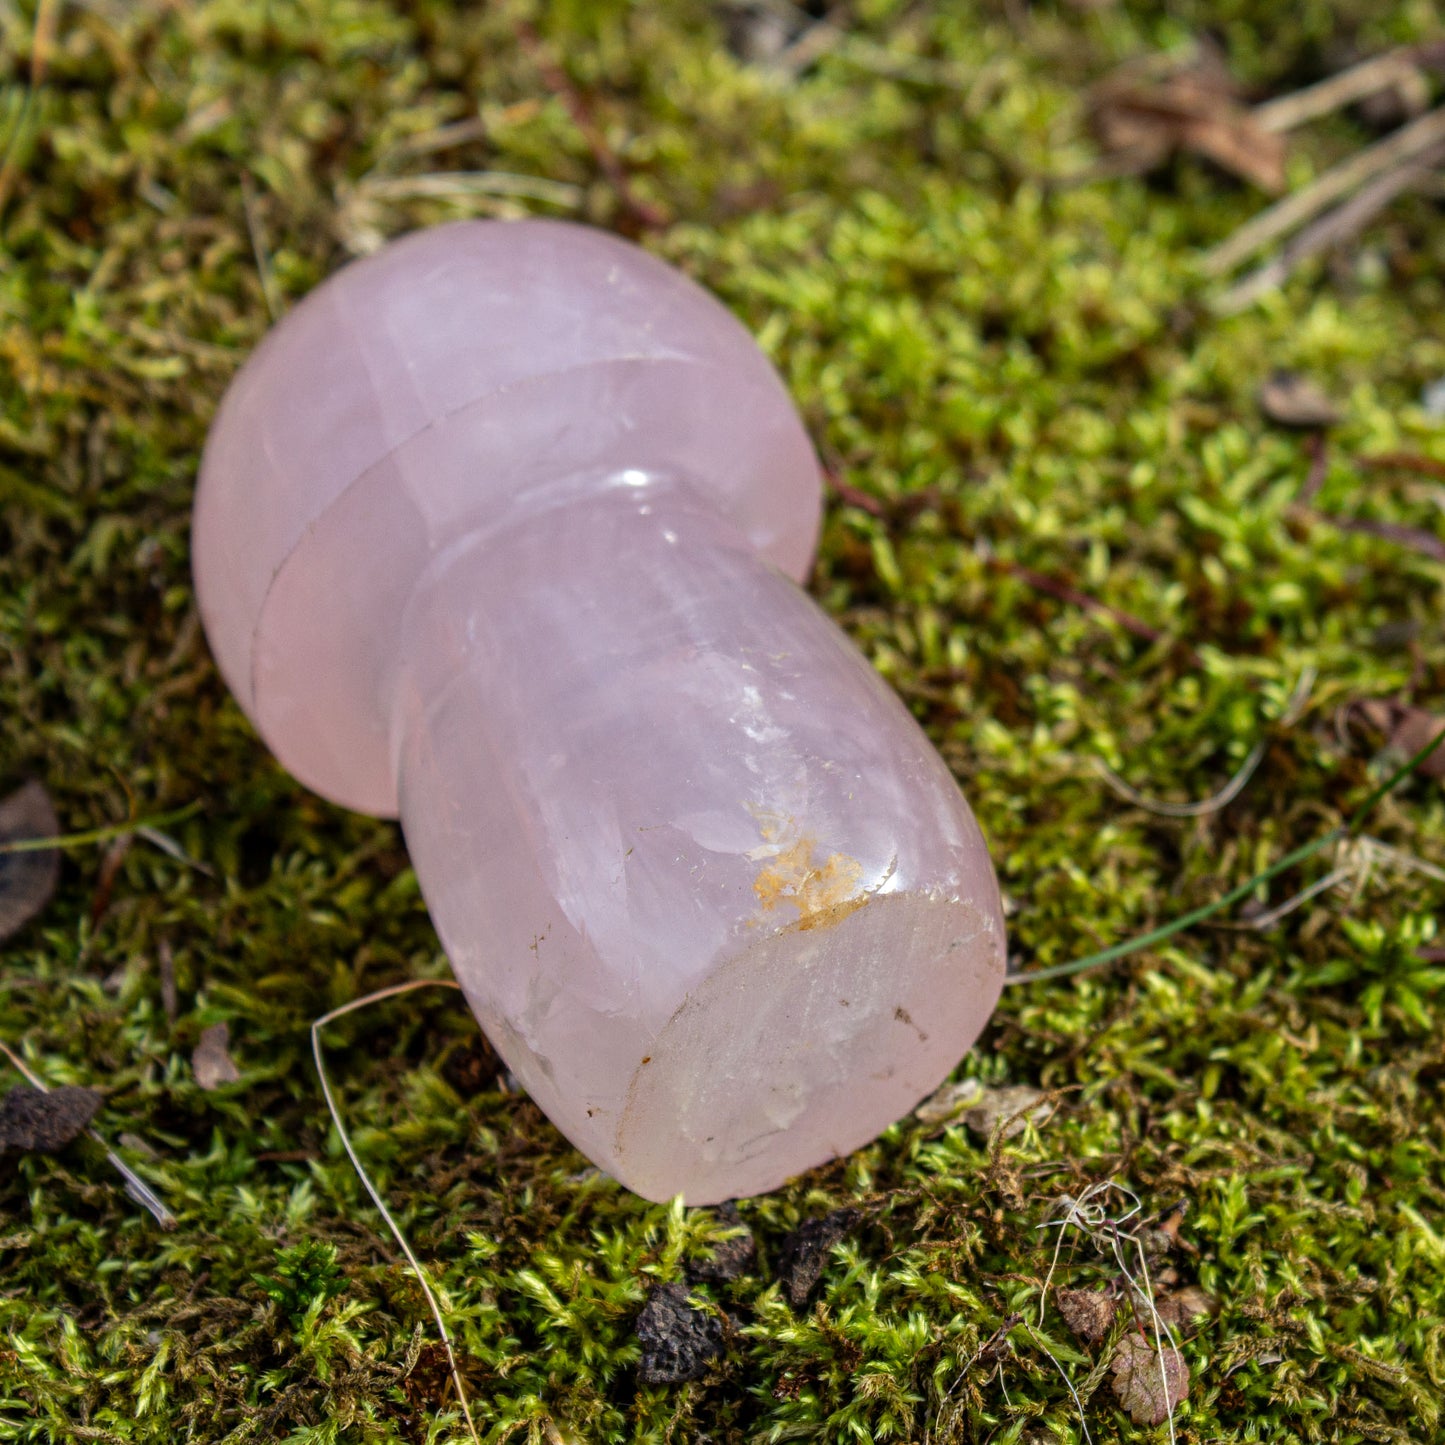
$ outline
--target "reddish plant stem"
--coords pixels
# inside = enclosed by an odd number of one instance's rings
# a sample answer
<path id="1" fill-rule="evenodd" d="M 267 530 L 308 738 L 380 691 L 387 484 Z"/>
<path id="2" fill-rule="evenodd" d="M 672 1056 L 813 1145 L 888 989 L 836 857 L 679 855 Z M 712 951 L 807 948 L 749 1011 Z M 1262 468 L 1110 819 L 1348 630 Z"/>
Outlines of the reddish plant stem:
<path id="1" fill-rule="evenodd" d="M 1356 464 L 1366 470 L 1383 470 L 1390 469 L 1407 471 L 1445 481 L 1445 462 L 1420 454 L 1401 452 L 1389 452 L 1373 455 L 1356 457 Z"/>
<path id="2" fill-rule="evenodd" d="M 1308 473 L 1297 499 L 1301 504 L 1309 503 L 1316 497 L 1322 487 L 1328 473 L 1328 445 L 1324 435 L 1316 434 L 1307 439 L 1306 449 L 1311 459 Z"/>
<path id="3" fill-rule="evenodd" d="M 828 486 L 841 503 L 863 511 L 876 518 L 883 519 L 888 516 L 888 508 L 884 503 L 870 494 L 842 480 L 831 472 L 825 473 Z"/>
<path id="4" fill-rule="evenodd" d="M 616 193 L 620 202 L 638 224 L 648 229 L 659 229 L 669 224 L 669 217 L 657 207 L 637 195 L 627 169 L 608 142 L 587 101 L 561 65 L 552 58 L 541 35 L 529 21 L 517 20 L 515 31 L 522 48 L 536 67 L 547 90 L 561 102 L 586 142 L 598 166 Z"/>
<path id="5" fill-rule="evenodd" d="M 1166 634 L 1130 614 L 1084 592 L 1062 579 L 1036 570 L 1010 559 L 988 556 L 985 564 L 992 570 L 1013 576 L 1038 592 L 1112 621 L 1129 633 L 1151 643 L 1157 643 L 1165 639 Z M 833 470 L 825 469 L 825 480 L 833 495 L 845 505 L 854 507 L 880 520 L 886 520 L 908 504 L 902 502 L 890 505 L 838 477 Z"/>
<path id="6" fill-rule="evenodd" d="M 1387 521 L 1335 515 L 1305 508 L 1296 508 L 1297 513 L 1311 520 L 1325 523 L 1342 531 L 1370 535 L 1409 549 L 1437 561 L 1445 561 L 1445 542 L 1437 535 L 1422 528 Z"/>
<path id="7" fill-rule="evenodd" d="M 986 560 L 992 569 L 1016 577 L 1037 591 L 1061 601 L 1109 619 L 1126 631 L 1151 643 L 1157 643 L 1165 639 L 1164 633 L 1130 614 L 1084 592 L 1060 579 L 1008 559 L 991 557 Z"/>

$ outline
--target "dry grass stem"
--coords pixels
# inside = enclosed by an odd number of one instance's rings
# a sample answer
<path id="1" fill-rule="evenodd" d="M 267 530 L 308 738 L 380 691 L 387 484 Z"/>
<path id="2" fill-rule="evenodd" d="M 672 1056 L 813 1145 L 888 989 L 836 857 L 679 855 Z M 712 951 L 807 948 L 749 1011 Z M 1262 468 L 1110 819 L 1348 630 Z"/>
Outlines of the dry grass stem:
<path id="1" fill-rule="evenodd" d="M 1125 1281 L 1136 1313 L 1140 1312 L 1141 1301 L 1151 1323 L 1164 1398 L 1168 1404 L 1166 1416 L 1171 1444 L 1176 1438 L 1165 1353 L 1166 1339 L 1170 1349 L 1177 1350 L 1177 1341 L 1158 1313 L 1144 1246 L 1136 1231 L 1123 1228 L 1142 1214 L 1142 1204 L 1134 1191 L 1112 1179 L 1092 1184 L 1076 1199 L 1066 1195 L 1059 1202 L 1065 1206 L 1064 1217 L 1036 1226 L 1040 1230 L 1055 1228 L 1060 1232 L 1041 1292 L 1039 1321 L 1042 1325 L 1052 1282 L 1068 1230 L 1075 1230 L 1098 1249 L 1111 1255 L 1120 1277 Z M 1062 1375 L 1080 1412 L 1080 1420 L 1088 1439 L 1087 1425 L 1083 1423 L 1083 1406 L 1067 1372 L 1043 1343 L 1035 1329 L 1031 1333 Z M 1111 1215 L 1104 1202 L 1111 1192 L 1123 1196 L 1130 1206 L 1120 1215 Z M 1125 1261 L 1121 1242 L 1131 1242 L 1138 1256 L 1138 1279 Z"/>
<path id="2" fill-rule="evenodd" d="M 1217 793 L 1203 800 L 1187 803 L 1176 803 L 1150 798 L 1136 790 L 1100 759 L 1095 760 L 1097 770 L 1112 789 L 1127 801 L 1151 813 L 1174 818 L 1193 818 L 1210 815 L 1229 805 L 1246 787 L 1268 750 L 1268 741 L 1261 739 L 1252 749 L 1239 769 Z M 1281 726 L 1292 726 L 1304 709 L 1317 676 L 1316 668 L 1306 667 L 1293 692 L 1281 720 Z"/>
<path id="3" fill-rule="evenodd" d="M 1242 226 L 1202 259 L 1204 273 L 1221 277 L 1256 252 L 1308 222 L 1351 193 L 1404 163 L 1432 153 L 1445 139 L 1445 106 L 1431 111 L 1321 174 L 1311 183 L 1274 204 Z"/>
<path id="4" fill-rule="evenodd" d="M 1115 793 L 1133 805 L 1158 815 L 1176 818 L 1192 818 L 1206 816 L 1221 810 L 1236 798 L 1247 785 L 1268 750 L 1268 742 L 1262 741 L 1254 746 L 1238 770 L 1218 792 L 1203 800 L 1187 803 L 1176 803 L 1149 798 L 1132 787 L 1099 758 L 1095 760 L 1096 770 Z"/>
<path id="5" fill-rule="evenodd" d="M 1356 901 L 1368 885 L 1378 867 L 1394 868 L 1407 873 L 1413 872 L 1445 884 L 1445 869 L 1367 836 L 1341 840 L 1336 855 L 1340 861 L 1325 875 L 1275 907 L 1243 923 L 1220 924 L 1227 928 L 1266 931 L 1312 899 L 1337 887 L 1353 884 L 1351 902 Z"/>
<path id="6" fill-rule="evenodd" d="M 256 195 L 254 181 L 248 171 L 241 171 L 241 189 L 243 208 L 248 234 L 260 281 L 263 296 L 269 319 L 273 323 L 277 320 L 282 310 L 279 295 L 276 289 L 268 252 L 263 239 L 256 209 Z"/>
<path id="7" fill-rule="evenodd" d="M 582 188 L 571 183 L 499 171 L 471 172 L 442 172 L 405 176 L 371 176 L 358 183 L 357 194 L 366 199 L 392 202 L 419 199 L 461 199 L 480 196 L 517 198 L 544 202 L 573 210 L 582 203 Z"/>
<path id="8" fill-rule="evenodd" d="M 480 1445 L 480 1439 L 439 1300 L 427 1274 L 360 1160 L 339 1110 L 325 1067 L 321 1031 L 329 1023 L 371 1005 L 424 988 L 445 988 L 460 992 L 460 985 L 452 980 L 415 980 L 378 990 L 339 1007 L 313 1020 L 311 1027 L 312 1051 L 325 1102 L 349 1160 L 372 1201 L 404 1255 L 426 1299 L 446 1353 L 453 1383 L 473 1441 Z"/>

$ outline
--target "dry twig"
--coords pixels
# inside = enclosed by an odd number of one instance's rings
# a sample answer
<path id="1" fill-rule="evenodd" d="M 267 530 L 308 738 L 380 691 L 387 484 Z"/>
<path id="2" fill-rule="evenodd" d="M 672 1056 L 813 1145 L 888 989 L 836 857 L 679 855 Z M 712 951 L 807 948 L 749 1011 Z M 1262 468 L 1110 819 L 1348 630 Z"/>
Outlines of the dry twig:
<path id="1" fill-rule="evenodd" d="M 1328 524 L 1342 531 L 1370 535 L 1405 547 L 1437 561 L 1445 561 L 1445 541 L 1433 532 L 1407 524 L 1366 518 L 1339 516 L 1296 503 L 1289 508 L 1289 514 L 1307 522 Z"/>
<path id="2" fill-rule="evenodd" d="M 1445 870 L 1427 861 L 1368 836 L 1341 840 L 1336 853 L 1337 865 L 1328 873 L 1275 907 L 1257 915 L 1245 923 L 1235 924 L 1225 923 L 1217 926 L 1238 930 L 1266 931 L 1314 897 L 1338 887 L 1353 883 L 1350 902 L 1355 902 L 1371 880 L 1377 867 L 1391 867 L 1406 873 L 1418 873 L 1440 883 L 1445 883 Z"/>
<path id="3" fill-rule="evenodd" d="M 1219 277 L 1231 271 L 1251 255 L 1314 218 L 1357 189 L 1435 150 L 1445 139 L 1445 106 L 1431 111 L 1321 174 L 1312 183 L 1274 204 L 1241 227 L 1202 259 L 1205 273 Z"/>
<path id="4" fill-rule="evenodd" d="M 1061 601 L 1108 619 L 1126 631 L 1148 642 L 1157 644 L 1165 639 L 1166 634 L 1129 613 L 1077 589 L 1063 580 L 1035 570 L 1013 560 L 990 555 L 984 559 L 991 569 L 1016 577 L 1035 590 Z"/>
<path id="5" fill-rule="evenodd" d="M 1154 167 L 1178 150 L 1200 155 L 1265 191 L 1277 194 L 1284 186 L 1285 142 L 1256 123 L 1255 114 L 1240 101 L 1238 89 L 1220 57 L 1211 49 L 1203 48 L 1190 64 L 1159 74 L 1159 62 L 1124 65 L 1094 87 L 1090 97 L 1090 123 L 1114 170 L 1142 172 Z"/>
<path id="6" fill-rule="evenodd" d="M 1070 962 L 1029 971 L 1006 973 L 1005 984 L 1033 983 L 1082 974 L 1156 945 L 1250 897 L 1260 887 L 1344 839 L 1358 837 L 1366 821 L 1385 798 L 1419 770 L 1445 743 L 1445 728 L 1440 731 L 1378 784 L 1344 823 L 1288 853 L 1212 902 L 1192 909 L 1165 924 Z"/>
<path id="7" fill-rule="evenodd" d="M 1392 469 L 1411 472 L 1438 480 L 1445 480 L 1445 461 L 1415 453 L 1389 452 L 1370 455 L 1363 455 L 1355 457 L 1356 465 L 1368 470 L 1387 470 Z"/>
<path id="8" fill-rule="evenodd" d="M 1445 139 L 1437 144 L 1412 158 L 1393 164 L 1346 202 L 1301 231 L 1278 255 L 1243 278 L 1214 301 L 1213 310 L 1226 316 L 1241 311 L 1272 290 L 1278 289 L 1305 260 L 1355 237 L 1400 195 L 1420 184 L 1445 157 Z M 1434 114 L 1445 118 L 1444 108 Z M 1445 135 L 1445 119 L 1439 128 Z"/>
<path id="9" fill-rule="evenodd" d="M 1255 107 L 1253 113 L 1256 123 L 1269 132 L 1284 132 L 1401 84 L 1408 84 L 1418 75 L 1421 63 L 1438 62 L 1443 48 L 1439 44 L 1428 46 L 1406 46 L 1370 58 L 1314 84 Z"/>

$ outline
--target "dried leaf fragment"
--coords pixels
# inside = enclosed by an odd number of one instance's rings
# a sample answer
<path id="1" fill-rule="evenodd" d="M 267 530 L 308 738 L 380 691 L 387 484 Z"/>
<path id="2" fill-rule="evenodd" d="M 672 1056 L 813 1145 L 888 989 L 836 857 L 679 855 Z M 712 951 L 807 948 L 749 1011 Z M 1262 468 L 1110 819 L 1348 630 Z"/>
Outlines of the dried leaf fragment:
<path id="1" fill-rule="evenodd" d="M 13 1087 L 0 1102 L 0 1150 L 52 1154 L 65 1147 L 87 1128 L 104 1100 L 99 1090 L 75 1086 L 62 1086 L 44 1090 L 26 1084 Z"/>
<path id="2" fill-rule="evenodd" d="M 205 1028 L 192 1055 L 192 1067 L 196 1082 L 203 1090 L 212 1091 L 222 1085 L 238 1082 L 242 1075 L 228 1052 L 229 1028 L 224 1021 Z"/>
<path id="3" fill-rule="evenodd" d="M 1259 389 L 1258 400 L 1261 410 L 1268 419 L 1279 425 L 1302 430 L 1321 430 L 1336 424 L 1341 418 L 1341 411 L 1317 383 L 1286 369 L 1276 369 Z"/>
<path id="4" fill-rule="evenodd" d="M 1414 756 L 1445 730 L 1445 719 L 1418 707 L 1395 704 L 1382 699 L 1372 699 L 1359 704 L 1360 712 L 1370 724 L 1388 736 L 1388 750 L 1404 759 Z M 1423 775 L 1437 779 L 1445 778 L 1445 743 L 1421 763 L 1418 770 Z"/>
<path id="5" fill-rule="evenodd" d="M 1181 1199 L 1150 1223 L 1140 1228 L 1137 1235 L 1147 1255 L 1152 1258 L 1165 1255 L 1175 1250 L 1197 1255 L 1198 1250 L 1181 1232 L 1189 1207 L 1189 1199 Z"/>
<path id="6" fill-rule="evenodd" d="M 1390 737 L 1390 749 L 1404 757 L 1412 757 L 1445 731 L 1445 720 L 1419 708 L 1409 707 L 1401 710 Z M 1420 771 L 1433 778 L 1445 778 L 1445 744 L 1421 762 Z"/>
<path id="7" fill-rule="evenodd" d="M 635 1323 L 634 1330 L 643 1348 L 638 1377 L 643 1384 L 671 1384 L 697 1379 L 704 1374 L 709 1363 L 723 1353 L 724 1331 L 721 1317 L 692 1305 L 685 1286 L 669 1282 L 654 1288 Z"/>
<path id="8" fill-rule="evenodd" d="M 1102 1290 L 1076 1289 L 1059 1289 L 1055 1297 L 1057 1306 L 1066 1324 L 1075 1335 L 1089 1343 L 1096 1344 L 1107 1335 L 1117 1314 L 1119 1301 Z"/>
<path id="9" fill-rule="evenodd" d="M 0 852 L 0 941 L 10 937 L 40 912 L 54 892 L 59 877 L 59 851 L 53 849 Z M 0 801 L 0 845 L 56 836 L 59 832 L 59 823 L 49 796 L 42 784 L 32 780 Z"/>
<path id="10" fill-rule="evenodd" d="M 1194 1333 L 1203 1321 L 1214 1317 L 1219 1311 L 1219 1301 L 1196 1285 L 1190 1285 L 1160 1296 L 1155 1301 L 1155 1309 L 1162 1324 L 1186 1337 Z"/>
<path id="11" fill-rule="evenodd" d="M 1125 169 L 1140 172 L 1155 168 L 1176 151 L 1186 151 L 1210 160 L 1232 174 L 1272 194 L 1284 190 L 1285 141 L 1267 130 L 1239 100 L 1236 86 L 1219 58 L 1206 50 L 1191 64 L 1160 75 L 1156 64 L 1152 75 L 1136 64 L 1126 65 L 1093 87 L 1089 121 L 1103 149 Z"/>
<path id="12" fill-rule="evenodd" d="M 1166 1341 L 1161 1353 L 1151 1341 L 1140 1335 L 1129 1333 L 1120 1339 L 1111 1365 L 1113 1389 L 1121 1404 L 1137 1425 L 1156 1426 L 1164 1422 L 1188 1396 L 1190 1377 L 1188 1367 L 1179 1351 Z"/>

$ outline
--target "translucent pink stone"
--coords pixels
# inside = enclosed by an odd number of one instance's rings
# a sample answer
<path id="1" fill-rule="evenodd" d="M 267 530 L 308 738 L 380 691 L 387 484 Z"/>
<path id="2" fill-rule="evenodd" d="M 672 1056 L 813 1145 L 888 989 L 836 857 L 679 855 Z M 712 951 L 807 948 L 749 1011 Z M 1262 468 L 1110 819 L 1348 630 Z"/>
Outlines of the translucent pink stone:
<path id="1" fill-rule="evenodd" d="M 338 273 L 280 323 L 233 382 L 207 443 L 194 519 L 195 574 L 206 631 L 227 681 L 280 760 L 310 787 L 350 807 L 401 818 L 423 891 L 460 982 L 488 1035 L 529 1092 L 582 1151 L 641 1195 L 703 1203 L 761 1191 L 872 1138 L 940 1082 L 976 1038 L 999 997 L 1005 952 L 1000 899 L 983 839 L 949 772 L 900 701 L 796 583 L 811 564 L 821 491 L 815 456 L 778 377 L 742 327 L 702 289 L 635 247 L 581 226 L 528 222 L 454 224 L 415 234 Z"/>

